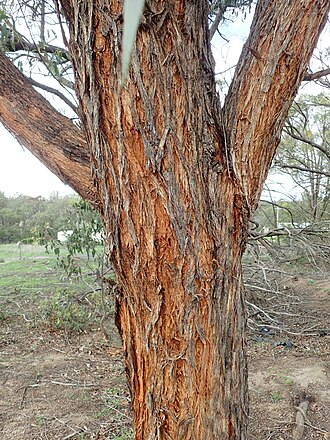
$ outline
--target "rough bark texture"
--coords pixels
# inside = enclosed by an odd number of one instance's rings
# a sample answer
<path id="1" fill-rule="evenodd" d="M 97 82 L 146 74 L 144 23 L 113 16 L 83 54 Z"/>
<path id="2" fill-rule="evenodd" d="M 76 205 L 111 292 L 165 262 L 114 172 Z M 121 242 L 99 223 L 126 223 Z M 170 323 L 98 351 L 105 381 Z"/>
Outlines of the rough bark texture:
<path id="1" fill-rule="evenodd" d="M 222 440 L 247 438 L 247 373 L 245 357 L 245 313 L 242 292 L 241 259 L 245 245 L 249 218 L 255 206 L 277 145 L 284 119 L 301 80 L 330 6 L 328 0 L 259 0 L 249 39 L 245 46 L 224 107 L 220 109 L 215 87 L 207 17 L 209 1 L 203 0 L 151 0 L 147 2 L 133 55 L 129 78 L 124 88 L 120 87 L 121 65 L 122 5 L 120 0 L 61 0 L 69 22 L 71 37 L 70 48 L 75 70 L 77 89 L 104 221 L 109 252 L 120 286 L 117 319 L 123 337 L 128 377 L 131 389 L 136 439 Z"/>
<path id="2" fill-rule="evenodd" d="M 204 0 L 188 1 L 148 1 L 133 54 L 129 78 L 124 88 L 120 88 L 122 18 L 120 1 L 61 1 L 70 23 L 71 49 L 84 124 L 91 149 L 95 177 L 103 210 L 109 252 L 121 287 L 117 317 L 126 352 L 126 365 L 131 389 L 136 439 L 245 439 L 248 410 L 246 381 L 247 375 L 245 356 L 245 314 L 242 296 L 241 261 L 249 218 L 254 208 L 277 145 L 284 119 L 305 71 L 310 56 L 329 9 L 328 0 L 278 1 L 259 1 L 250 37 L 245 47 L 223 111 L 219 107 L 215 86 L 207 22 L 208 2 Z"/>
<path id="3" fill-rule="evenodd" d="M 70 120 L 59 113 L 37 92 L 33 88 L 19 71 L 5 55 L 0 52 L 0 120 L 22 145 L 28 149 L 58 177 L 65 183 L 69 185 L 94 206 L 98 208 L 97 194 L 92 180 L 89 150 L 83 132 L 76 127 Z"/>
<path id="4" fill-rule="evenodd" d="M 121 6 L 115 2 L 94 4 L 85 1 L 74 7 L 71 48 L 78 79 L 77 83 L 88 140 L 92 148 L 95 165 L 94 171 L 103 205 L 108 244 L 121 288 L 121 295 L 118 299 L 118 318 L 127 355 L 126 362 L 133 400 L 136 439 L 245 438 L 247 403 L 244 327 L 245 321 L 241 289 L 240 260 L 244 247 L 248 215 L 242 204 L 242 196 L 235 180 L 229 177 L 230 167 L 223 140 L 219 103 L 213 77 L 213 62 L 208 40 L 206 1 L 187 6 L 179 2 L 155 2 L 153 12 L 146 11 L 138 43 L 138 50 L 134 52 L 130 80 L 122 91 L 119 86 L 120 60 Z"/>

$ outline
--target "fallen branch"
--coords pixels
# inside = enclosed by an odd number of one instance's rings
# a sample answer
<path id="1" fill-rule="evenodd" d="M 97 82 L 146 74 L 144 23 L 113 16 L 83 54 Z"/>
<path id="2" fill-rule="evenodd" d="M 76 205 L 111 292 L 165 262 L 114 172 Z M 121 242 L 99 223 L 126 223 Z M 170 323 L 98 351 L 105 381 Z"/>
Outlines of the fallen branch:
<path id="1" fill-rule="evenodd" d="M 297 412 L 296 417 L 295 426 L 293 430 L 293 436 L 294 440 L 300 440 L 303 438 L 305 423 L 307 416 L 306 416 L 309 404 L 313 401 L 313 398 L 305 395 L 307 394 L 303 391 L 300 395 L 300 402 L 298 407 L 296 407 Z"/>
<path id="2" fill-rule="evenodd" d="M 89 387 L 100 387 L 100 385 L 98 384 L 89 384 L 71 383 L 63 382 L 52 380 L 48 381 L 52 384 L 57 385 L 65 386 L 82 387 L 84 388 Z"/>
<path id="3" fill-rule="evenodd" d="M 33 384 L 27 385 L 23 387 L 23 391 L 21 400 L 20 405 L 20 409 L 22 409 L 24 404 L 27 393 L 28 388 L 31 388 L 41 386 L 41 384 L 40 383 L 37 383 Z"/>

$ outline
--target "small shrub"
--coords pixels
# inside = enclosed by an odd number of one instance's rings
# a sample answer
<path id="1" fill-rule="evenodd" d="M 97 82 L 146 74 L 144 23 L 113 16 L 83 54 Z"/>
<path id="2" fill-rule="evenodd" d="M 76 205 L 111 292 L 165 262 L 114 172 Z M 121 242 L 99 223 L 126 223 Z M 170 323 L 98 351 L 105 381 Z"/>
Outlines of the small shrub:
<path id="1" fill-rule="evenodd" d="M 9 315 L 5 312 L 4 311 L 0 311 L 0 323 L 1 323 L 8 319 Z"/>
<path id="2" fill-rule="evenodd" d="M 65 289 L 58 289 L 52 297 L 41 300 L 37 306 L 37 311 L 41 318 L 42 322 L 52 329 L 57 330 L 74 331 L 78 332 L 84 330 L 90 323 L 90 315 L 82 305 L 75 302 L 69 290 Z"/>

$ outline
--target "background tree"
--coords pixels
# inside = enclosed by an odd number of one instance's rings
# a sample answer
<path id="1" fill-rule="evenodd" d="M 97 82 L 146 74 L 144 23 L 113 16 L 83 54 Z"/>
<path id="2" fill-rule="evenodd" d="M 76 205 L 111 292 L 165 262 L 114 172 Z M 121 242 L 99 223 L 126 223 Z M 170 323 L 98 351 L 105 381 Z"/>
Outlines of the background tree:
<path id="1" fill-rule="evenodd" d="M 102 214 L 109 255 L 114 266 L 119 286 L 117 322 L 122 334 L 133 407 L 136 438 L 247 439 L 246 429 L 248 409 L 246 382 L 245 337 L 245 310 L 242 288 L 241 258 L 246 244 L 249 220 L 255 208 L 268 170 L 275 151 L 286 115 L 305 72 L 310 57 L 326 19 L 330 6 L 328 0 L 305 0 L 301 3 L 282 1 L 258 1 L 249 36 L 222 109 L 216 91 L 208 25 L 209 1 L 151 1 L 146 4 L 133 53 L 127 83 L 121 88 L 122 2 L 74 2 L 62 0 L 61 4 L 70 30 L 70 53 L 72 58 L 81 117 L 86 135 L 87 145 L 72 125 L 56 125 L 59 119 L 45 103 L 46 117 L 53 116 L 51 131 L 47 131 L 38 123 L 39 143 L 27 135 L 15 121 L 19 115 L 19 100 L 34 115 L 41 104 L 24 78 L 9 66 L 6 58 L 0 56 L 0 118 L 45 163 L 99 209 Z M 86 172 L 88 161 L 92 166 L 92 179 Z M 29 126 L 34 121 L 28 116 L 23 123 Z M 17 97 L 13 90 L 21 90 Z"/>
<path id="2" fill-rule="evenodd" d="M 300 222 L 316 222 L 328 217 L 328 212 L 330 192 L 330 127 L 329 123 L 330 113 L 330 101 L 327 95 L 322 94 L 315 97 L 307 96 L 301 96 L 293 105 L 286 123 L 281 143 L 275 159 L 275 165 L 277 169 L 290 175 L 302 192 L 304 202 L 304 214 Z"/>
<path id="3" fill-rule="evenodd" d="M 61 18 L 57 16 L 58 6 L 56 2 L 44 0 L 38 1 L 1 1 L 0 18 L 0 47 L 22 72 L 29 83 L 46 93 L 48 98 L 54 95 L 61 99 L 54 102 L 59 107 L 67 110 L 67 105 L 71 110 L 70 114 L 77 116 L 77 104 L 74 89 L 72 67 L 68 50 L 64 47 L 62 39 L 58 38 L 59 26 L 61 26 Z M 47 75 L 47 85 L 44 79 Z M 53 43 L 59 42 L 59 46 Z"/>
<path id="4" fill-rule="evenodd" d="M 68 221 L 70 211 L 72 214 L 74 204 L 78 202 L 78 196 L 71 196 L 59 197 L 55 192 L 48 200 L 41 197 L 31 197 L 23 195 L 17 195 L 14 197 L 7 197 L 2 193 L 0 193 L 0 243 L 14 243 L 20 241 L 24 243 L 38 241 L 41 243 L 48 239 L 56 239 L 57 233 L 60 230 L 72 229 L 72 225 Z M 74 220 L 74 215 L 70 217 Z"/>

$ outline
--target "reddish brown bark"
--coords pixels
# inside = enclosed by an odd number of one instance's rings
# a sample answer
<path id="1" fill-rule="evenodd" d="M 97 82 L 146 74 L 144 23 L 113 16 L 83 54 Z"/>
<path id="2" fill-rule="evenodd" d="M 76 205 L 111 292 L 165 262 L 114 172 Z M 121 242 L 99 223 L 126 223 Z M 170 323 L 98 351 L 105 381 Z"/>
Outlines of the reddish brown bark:
<path id="1" fill-rule="evenodd" d="M 241 264 L 249 218 L 254 208 L 276 147 L 286 114 L 305 71 L 310 55 L 329 9 L 328 1 L 305 0 L 299 3 L 285 1 L 259 1 L 250 37 L 245 47 L 223 111 L 220 110 L 214 82 L 213 63 L 207 29 L 207 1 L 191 1 L 149 1 L 139 31 L 127 85 L 120 89 L 120 68 L 122 20 L 120 1 L 63 2 L 71 25 L 71 48 L 83 118 L 97 176 L 109 249 L 121 290 L 118 300 L 117 320 L 123 336 L 129 382 L 131 387 L 136 439 L 247 439 L 247 402 L 245 348 L 245 315 L 242 295 Z"/>
<path id="2" fill-rule="evenodd" d="M 120 38 L 121 24 L 116 2 L 94 4 L 84 1 L 74 12 L 71 46 L 86 131 L 97 165 L 98 181 L 110 251 L 121 289 L 117 316 L 127 354 L 126 362 L 133 399 L 135 434 L 137 439 L 176 438 L 246 438 L 247 399 L 244 327 L 245 316 L 242 298 L 240 261 L 244 246 L 249 215 L 236 180 L 231 178 L 231 169 L 223 140 L 221 114 L 213 76 L 213 61 L 207 37 L 207 2 L 198 2 L 187 7 L 184 2 L 156 2 L 152 4 L 153 13 L 147 14 L 138 39 L 138 50 L 134 52 L 129 82 L 124 89 L 120 89 Z"/>
<path id="3" fill-rule="evenodd" d="M 96 193 L 91 174 L 90 155 L 84 135 L 70 120 L 59 113 L 38 93 L 32 87 L 20 72 L 4 54 L 0 52 L 0 120 L 17 139 L 23 145 L 28 149 L 58 177 L 75 190 L 95 207 L 99 206 Z"/>
<path id="4" fill-rule="evenodd" d="M 249 205 L 253 207 L 258 201 L 264 180 L 279 142 L 285 118 L 300 84 L 306 74 L 307 65 L 322 29 L 326 21 L 329 9 L 329 0 L 305 0 L 301 3 L 280 1 L 274 2 L 264 0 L 258 3 L 250 35 L 243 49 L 226 101 L 223 111 L 227 135 L 226 139 L 231 148 L 236 174 L 243 188 Z"/>
<path id="5" fill-rule="evenodd" d="M 208 5 L 207 0 L 152 0 L 148 2 L 139 31 L 127 84 L 120 88 L 121 66 L 122 5 L 120 1 L 89 1 L 61 0 L 70 25 L 71 38 L 70 46 L 76 77 L 77 88 L 106 230 L 107 243 L 120 288 L 118 300 L 117 322 L 122 332 L 129 383 L 131 388 L 136 439 L 246 439 L 248 413 L 245 350 L 245 313 L 242 293 L 241 260 L 245 245 L 249 218 L 255 206 L 279 139 L 284 119 L 305 71 L 312 50 L 325 21 L 330 6 L 328 0 L 277 1 L 259 0 L 255 18 L 224 107 L 220 109 L 215 84 L 207 21 Z"/>

